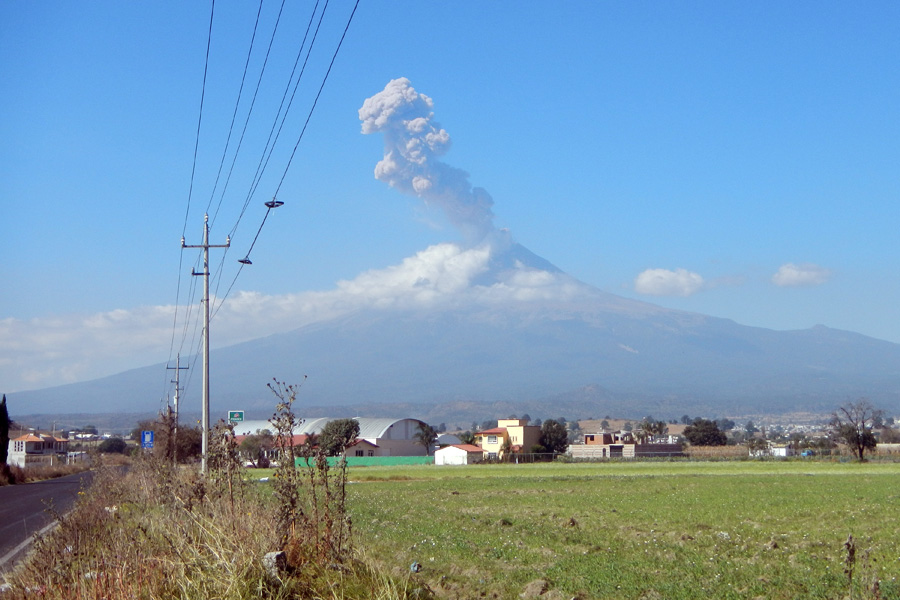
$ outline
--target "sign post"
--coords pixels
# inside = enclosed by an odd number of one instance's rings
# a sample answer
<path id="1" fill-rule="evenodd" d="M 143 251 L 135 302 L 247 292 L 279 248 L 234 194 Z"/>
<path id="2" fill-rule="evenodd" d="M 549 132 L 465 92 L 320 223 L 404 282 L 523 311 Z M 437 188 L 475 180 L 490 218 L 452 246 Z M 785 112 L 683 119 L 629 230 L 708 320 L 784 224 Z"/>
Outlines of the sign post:
<path id="1" fill-rule="evenodd" d="M 141 448 L 154 448 L 154 430 L 143 430 L 141 433 Z"/>

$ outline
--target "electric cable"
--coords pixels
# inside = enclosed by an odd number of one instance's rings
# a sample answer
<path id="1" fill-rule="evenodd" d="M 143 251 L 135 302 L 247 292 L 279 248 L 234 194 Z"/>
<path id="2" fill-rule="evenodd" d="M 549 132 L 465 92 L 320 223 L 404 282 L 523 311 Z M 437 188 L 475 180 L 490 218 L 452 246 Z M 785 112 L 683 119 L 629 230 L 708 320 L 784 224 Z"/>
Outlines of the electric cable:
<path id="1" fill-rule="evenodd" d="M 207 206 L 206 212 L 208 213 L 216 192 L 230 144 L 242 96 L 254 44 L 259 25 L 264 0 L 260 0 L 259 6 L 245 62 L 244 68 L 226 141 L 214 183 Z M 213 221 L 220 208 L 228 182 L 226 180 L 220 199 L 213 217 Z M 240 146 L 235 152 L 235 158 L 239 152 Z"/>
<path id="2" fill-rule="evenodd" d="M 360 0 L 356 0 L 355 4 L 333 56 L 308 114 L 306 120 L 280 180 L 272 197 L 277 197 L 285 178 L 294 158 L 297 149 L 304 135 L 328 78 L 341 47 L 359 4 Z"/>
<path id="3" fill-rule="evenodd" d="M 245 135 L 258 95 L 261 84 L 271 52 L 283 11 L 286 0 L 282 0 L 279 11 L 272 33 L 263 63 L 261 67 L 260 72 L 250 105 L 242 130 L 241 134 L 226 184 L 230 177 L 232 171 Z"/>

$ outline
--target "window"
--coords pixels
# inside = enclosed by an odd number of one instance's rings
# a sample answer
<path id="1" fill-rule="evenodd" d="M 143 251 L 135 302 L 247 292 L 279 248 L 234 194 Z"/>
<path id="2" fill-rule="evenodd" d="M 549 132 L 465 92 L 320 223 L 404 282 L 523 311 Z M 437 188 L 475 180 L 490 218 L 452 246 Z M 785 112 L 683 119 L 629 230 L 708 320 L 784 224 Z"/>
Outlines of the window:
<path id="1" fill-rule="evenodd" d="M 495 435 L 489 435 L 488 438 L 488 444 L 497 444 L 497 436 Z"/>
<path id="2" fill-rule="evenodd" d="M 364 455 L 364 451 L 362 450 L 356 450 L 355 455 L 359 457 L 365 456 Z"/>
<path id="3" fill-rule="evenodd" d="M 373 455 L 374 457 L 374 452 L 373 450 L 369 450 L 368 452 L 368 456 L 372 457 Z"/>

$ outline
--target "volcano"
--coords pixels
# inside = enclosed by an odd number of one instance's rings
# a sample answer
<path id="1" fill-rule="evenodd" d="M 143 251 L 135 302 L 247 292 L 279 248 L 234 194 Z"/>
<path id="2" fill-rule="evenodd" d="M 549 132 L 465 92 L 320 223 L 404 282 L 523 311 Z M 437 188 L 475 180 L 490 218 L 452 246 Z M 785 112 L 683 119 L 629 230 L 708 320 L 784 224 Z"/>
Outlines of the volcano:
<path id="1" fill-rule="evenodd" d="M 420 254 L 442 258 L 392 275 L 392 292 L 335 317 L 211 352 L 212 410 L 217 413 L 236 408 L 269 413 L 274 402 L 265 385 L 273 379 L 302 384 L 303 405 L 374 412 L 382 405 L 428 406 L 466 402 L 524 406 L 533 415 L 551 415 L 564 405 L 572 416 L 606 413 L 676 417 L 684 413 L 723 415 L 804 411 L 826 413 L 849 398 L 866 397 L 886 410 L 898 410 L 900 345 L 822 326 L 794 332 L 744 326 L 727 319 L 674 310 L 608 293 L 578 281 L 522 246 L 502 241 L 468 250 L 433 247 Z M 166 365 L 156 365 L 93 381 L 15 394 L 17 405 L 43 406 L 41 413 L 144 411 L 159 404 L 158 385 Z M 183 397 L 187 406 L 199 406 L 199 384 L 190 386 Z"/>

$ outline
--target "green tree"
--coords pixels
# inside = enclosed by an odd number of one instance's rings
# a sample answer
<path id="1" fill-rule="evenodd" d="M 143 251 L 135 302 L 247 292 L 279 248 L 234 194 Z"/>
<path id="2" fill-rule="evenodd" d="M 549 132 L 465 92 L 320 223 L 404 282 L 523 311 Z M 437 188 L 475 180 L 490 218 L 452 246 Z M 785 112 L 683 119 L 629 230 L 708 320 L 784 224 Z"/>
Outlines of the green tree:
<path id="1" fill-rule="evenodd" d="M 457 436 L 463 444 L 474 444 L 475 437 L 471 430 L 466 430 Z"/>
<path id="2" fill-rule="evenodd" d="M 128 450 L 128 446 L 124 439 L 117 437 L 112 437 L 105 440 L 98 445 L 98 450 L 103 453 L 114 453 L 123 454 Z"/>
<path id="3" fill-rule="evenodd" d="M 267 453 L 275 447 L 275 438 L 270 430 L 266 429 L 256 430 L 256 433 L 245 436 L 239 447 L 240 451 L 252 462 L 254 467 L 261 468 L 267 468 L 269 464 Z"/>
<path id="4" fill-rule="evenodd" d="M 424 447 L 426 452 L 426 456 L 431 455 L 431 451 L 438 437 L 435 428 L 423 422 L 418 425 L 417 430 L 413 437 L 415 443 Z"/>
<path id="5" fill-rule="evenodd" d="M 551 419 L 544 421 L 541 427 L 541 432 L 539 440 L 539 444 L 545 448 L 550 452 L 557 454 L 564 453 L 568 447 L 568 433 L 566 427 L 558 421 Z"/>
<path id="6" fill-rule="evenodd" d="M 330 421 L 324 426 L 318 437 L 320 448 L 324 451 L 327 456 L 337 456 L 342 454 L 346 449 L 358 436 L 360 431 L 359 422 L 353 419 L 346 418 Z"/>
<path id="7" fill-rule="evenodd" d="M 697 418 L 693 423 L 685 428 L 684 433 L 685 438 L 694 446 L 713 446 L 726 445 L 727 439 L 725 432 L 721 431 L 715 421 Z"/>
<path id="8" fill-rule="evenodd" d="M 4 393 L 0 402 L 0 465 L 4 465 L 7 463 L 8 455 L 10 421 L 8 411 L 6 397 Z"/>
<path id="9" fill-rule="evenodd" d="M 765 453 L 768 451 L 768 442 L 762 438 L 752 437 L 747 442 L 748 450 L 755 455 Z"/>
<path id="10" fill-rule="evenodd" d="M 154 455 L 163 458 L 168 458 L 167 453 L 174 451 L 178 462 L 183 463 L 191 462 L 200 457 L 202 450 L 202 430 L 198 427 L 187 427 L 183 424 L 179 425 L 175 439 L 174 448 L 169 445 L 169 437 L 174 425 L 173 421 L 166 415 L 160 415 L 159 419 L 141 421 L 132 431 L 132 438 L 140 440 L 142 431 L 147 430 L 154 431 L 154 447 L 152 451 Z"/>
<path id="11" fill-rule="evenodd" d="M 634 433 L 635 437 L 641 441 L 646 441 L 650 440 L 655 436 L 662 436 L 668 434 L 668 425 L 663 421 L 653 420 L 651 416 L 642 421 L 638 428 Z"/>
<path id="12" fill-rule="evenodd" d="M 857 457 L 859 461 L 865 460 L 865 452 L 874 450 L 877 442 L 873 432 L 874 424 L 882 420 L 882 411 L 878 410 L 866 399 L 861 399 L 856 402 L 850 402 L 838 408 L 832 415 L 830 426 L 833 432 L 848 445 L 851 450 Z"/>
<path id="13" fill-rule="evenodd" d="M 731 430 L 735 427 L 735 423 L 733 420 L 725 418 L 721 418 L 715 421 L 720 430 L 725 431 Z"/>

